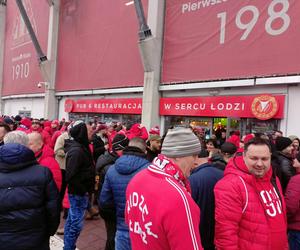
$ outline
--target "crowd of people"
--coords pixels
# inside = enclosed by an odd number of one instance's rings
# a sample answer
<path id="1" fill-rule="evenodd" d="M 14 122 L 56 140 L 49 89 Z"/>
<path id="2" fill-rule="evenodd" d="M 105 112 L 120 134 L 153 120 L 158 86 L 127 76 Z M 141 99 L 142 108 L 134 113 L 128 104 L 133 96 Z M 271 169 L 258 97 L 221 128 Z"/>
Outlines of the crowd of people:
<path id="1" fill-rule="evenodd" d="M 92 219 L 100 215 L 105 222 L 107 237 L 105 249 L 158 249 L 276 249 L 300 249 L 300 167 L 299 138 L 295 136 L 284 137 L 282 131 L 241 135 L 239 131 L 232 131 L 228 137 L 226 131 L 222 131 L 218 137 L 213 136 L 206 141 L 201 130 L 187 126 L 171 127 L 162 137 L 158 125 L 148 130 L 141 124 L 113 122 L 108 124 L 95 120 L 86 123 L 80 120 L 70 122 L 66 121 L 35 119 L 5 116 L 0 119 L 0 249 L 13 250 L 38 250 L 49 249 L 49 238 L 56 233 L 64 235 L 64 250 L 74 250 L 85 219 Z M 62 211 L 65 220 L 64 228 L 58 228 Z"/>

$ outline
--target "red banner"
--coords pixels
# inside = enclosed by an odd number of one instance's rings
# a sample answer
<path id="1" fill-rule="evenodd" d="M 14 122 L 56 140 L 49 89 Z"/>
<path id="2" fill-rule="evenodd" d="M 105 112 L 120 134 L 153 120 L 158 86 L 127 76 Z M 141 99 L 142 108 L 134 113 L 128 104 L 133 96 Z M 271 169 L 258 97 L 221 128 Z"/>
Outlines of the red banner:
<path id="1" fill-rule="evenodd" d="M 22 94 L 44 92 L 44 90 L 37 87 L 38 82 L 44 81 L 40 73 L 37 55 L 28 32 L 15 1 L 7 1 L 7 8 L 5 40 L 4 69 L 4 75 L 3 96 L 7 95 Z M 34 30 L 44 53 L 47 53 L 48 26 L 49 22 L 49 6 L 47 1 L 35 0 L 22 0 L 23 3 Z"/>
<path id="2" fill-rule="evenodd" d="M 184 82 L 221 79 L 244 78 L 258 76 L 266 76 L 295 74 L 300 72 L 300 61 L 298 56 L 300 49 L 300 0 L 245 0 L 241 1 L 231 0 L 167 0 L 166 5 L 165 30 L 162 79 L 163 83 L 178 82 Z"/>
<path id="3" fill-rule="evenodd" d="M 144 73 L 138 47 L 138 21 L 133 4 L 125 4 L 131 1 L 112 1 L 86 0 L 80 1 L 66 0 L 61 2 L 61 10 L 59 40 L 57 76 L 57 82 L 56 87 L 57 91 L 110 88 L 134 86 L 142 86 Z M 147 14 L 147 0 L 142 0 L 145 10 Z"/>
<path id="4" fill-rule="evenodd" d="M 142 114 L 142 98 L 136 98 L 128 99 L 122 98 L 124 99 L 89 99 L 77 100 L 67 99 L 65 102 L 65 112 L 74 112 L 95 113 L 102 113 L 125 114 Z"/>
<path id="5" fill-rule="evenodd" d="M 160 115 L 194 116 L 211 117 L 238 117 L 253 118 L 255 117 L 262 120 L 266 120 L 272 118 L 284 118 L 284 106 L 285 96 L 283 95 L 274 96 L 266 95 L 261 95 L 259 96 L 229 96 L 207 97 L 198 97 L 176 98 L 160 98 Z"/>

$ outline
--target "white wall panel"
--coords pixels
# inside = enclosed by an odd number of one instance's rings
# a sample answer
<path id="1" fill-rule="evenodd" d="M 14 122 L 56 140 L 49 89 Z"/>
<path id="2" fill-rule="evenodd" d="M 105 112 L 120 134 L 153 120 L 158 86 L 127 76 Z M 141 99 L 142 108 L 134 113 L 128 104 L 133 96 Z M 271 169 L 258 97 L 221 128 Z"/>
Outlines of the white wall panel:
<path id="1" fill-rule="evenodd" d="M 31 113 L 31 117 L 36 118 L 43 118 L 44 108 L 44 99 L 42 98 L 28 98 L 24 99 L 4 100 L 4 114 L 12 116 L 11 115 L 15 116 L 15 115 L 19 114 L 19 111 L 30 111 Z"/>
<path id="2" fill-rule="evenodd" d="M 300 138 L 300 111 L 299 113 L 300 105 L 300 86 L 288 86 L 288 93 L 286 101 L 286 109 L 285 118 L 287 118 L 285 125 L 285 128 L 283 125 L 282 129 L 284 133 L 284 135 L 288 136 L 291 135 L 296 135 Z M 284 119 L 282 122 L 284 123 Z"/>

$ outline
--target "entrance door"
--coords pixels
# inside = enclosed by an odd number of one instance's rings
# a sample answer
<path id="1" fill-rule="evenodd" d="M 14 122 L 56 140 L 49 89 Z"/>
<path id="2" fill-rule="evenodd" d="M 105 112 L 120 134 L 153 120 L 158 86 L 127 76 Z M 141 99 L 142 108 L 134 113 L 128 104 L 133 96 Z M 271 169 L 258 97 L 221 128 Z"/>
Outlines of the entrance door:
<path id="1" fill-rule="evenodd" d="M 214 118 L 213 121 L 213 135 L 214 133 L 218 140 L 219 138 L 220 140 L 221 134 L 222 132 L 226 132 L 226 137 L 228 138 L 230 134 L 230 132 L 235 131 L 240 131 L 241 129 L 241 122 L 240 118 L 226 118 L 222 117 L 224 118 Z"/>
<path id="2" fill-rule="evenodd" d="M 211 137 L 212 131 L 213 120 L 212 118 L 194 117 L 172 116 L 166 116 L 165 119 L 165 126 L 166 130 L 171 127 L 182 126 L 191 126 L 199 130 L 198 132 L 202 134 L 207 139 Z"/>
<path id="3" fill-rule="evenodd" d="M 210 138 L 212 134 L 213 124 L 213 119 L 211 118 L 193 117 L 194 118 L 190 118 L 189 121 L 190 126 L 194 127 L 194 128 L 198 129 L 198 131 L 204 135 L 205 139 L 209 139 Z"/>

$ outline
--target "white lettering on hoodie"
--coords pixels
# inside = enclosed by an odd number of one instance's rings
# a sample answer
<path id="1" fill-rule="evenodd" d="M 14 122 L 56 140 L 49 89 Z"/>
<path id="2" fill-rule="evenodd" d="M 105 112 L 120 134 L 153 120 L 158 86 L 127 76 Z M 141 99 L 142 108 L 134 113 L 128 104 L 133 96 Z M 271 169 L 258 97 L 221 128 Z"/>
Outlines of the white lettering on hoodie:
<path id="1" fill-rule="evenodd" d="M 274 187 L 273 189 L 267 190 L 262 190 L 260 193 L 260 195 L 267 209 L 266 208 L 266 212 L 270 217 L 274 217 L 278 214 L 282 214 L 282 205 L 280 201 L 280 199 Z"/>

